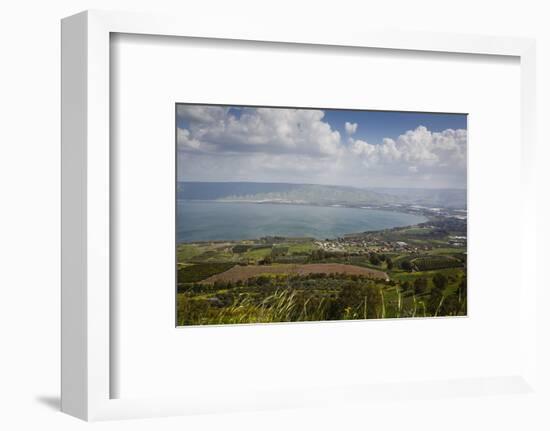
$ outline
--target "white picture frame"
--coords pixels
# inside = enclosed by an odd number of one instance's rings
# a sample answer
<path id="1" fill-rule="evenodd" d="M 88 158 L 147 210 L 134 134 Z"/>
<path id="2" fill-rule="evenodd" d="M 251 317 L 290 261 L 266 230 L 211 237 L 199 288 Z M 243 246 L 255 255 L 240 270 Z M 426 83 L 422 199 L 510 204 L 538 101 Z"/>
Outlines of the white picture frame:
<path id="1" fill-rule="evenodd" d="M 492 378 L 466 379 L 458 381 L 409 385 L 405 382 L 399 388 L 403 397 L 411 399 L 449 394 L 478 395 L 498 393 L 530 392 L 539 390 L 536 363 L 537 324 L 536 311 L 537 281 L 535 275 L 536 226 L 535 159 L 535 41 L 527 39 L 482 36 L 364 31 L 347 34 L 337 34 L 282 28 L 278 25 L 260 28 L 233 28 L 231 23 L 213 28 L 187 19 L 184 26 L 177 18 L 155 15 L 115 12 L 88 11 L 63 19 L 62 24 L 62 354 L 62 411 L 85 420 L 99 420 L 174 415 L 330 404 L 336 397 L 367 402 L 375 398 L 391 398 L 397 386 L 385 383 L 362 389 L 304 388 L 300 391 L 290 391 L 283 396 L 270 394 L 260 397 L 253 393 L 248 396 L 216 403 L 203 398 L 191 399 L 179 398 L 115 399 L 111 398 L 111 350 L 117 349 L 116 338 L 111 337 L 110 252 L 110 219 L 111 215 L 110 178 L 112 168 L 110 164 L 110 36 L 114 33 L 273 42 L 338 47 L 378 48 L 395 50 L 511 56 L 520 58 L 521 72 L 521 163 L 523 200 L 521 204 L 521 325 L 523 374 L 497 379 Z"/>

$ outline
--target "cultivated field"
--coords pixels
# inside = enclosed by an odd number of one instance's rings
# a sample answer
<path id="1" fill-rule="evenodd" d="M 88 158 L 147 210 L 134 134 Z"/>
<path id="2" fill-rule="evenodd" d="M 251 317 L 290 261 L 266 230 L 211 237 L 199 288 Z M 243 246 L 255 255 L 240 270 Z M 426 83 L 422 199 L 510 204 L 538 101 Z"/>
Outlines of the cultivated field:
<path id="1" fill-rule="evenodd" d="M 310 238 L 267 237 L 238 241 L 207 241 L 179 244 L 177 248 L 177 325 L 192 325 L 285 322 L 467 315 L 467 286 L 466 221 L 449 218 L 434 218 L 420 225 L 350 235 L 340 238 L 317 240 Z"/>
<path id="2" fill-rule="evenodd" d="M 204 280 L 203 283 L 215 283 L 216 281 L 231 282 L 243 281 L 255 277 L 266 275 L 270 276 L 277 275 L 298 275 L 321 274 L 335 274 L 358 275 L 376 279 L 380 279 L 384 280 L 388 279 L 388 275 L 383 271 L 352 265 L 333 263 L 321 263 L 317 264 L 305 264 L 301 265 L 291 264 L 266 265 L 250 266 L 234 266 L 230 269 L 226 271 L 212 276 Z"/>

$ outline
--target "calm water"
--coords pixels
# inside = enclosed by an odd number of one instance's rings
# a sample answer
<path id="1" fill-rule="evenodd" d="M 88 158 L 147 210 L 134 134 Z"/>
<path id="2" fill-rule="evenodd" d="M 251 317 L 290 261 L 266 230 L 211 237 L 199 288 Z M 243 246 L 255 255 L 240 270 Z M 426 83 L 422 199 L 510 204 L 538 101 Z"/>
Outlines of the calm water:
<path id="1" fill-rule="evenodd" d="M 338 207 L 322 207 L 302 205 L 208 202 L 181 201 L 177 202 L 177 242 L 186 242 L 216 240 L 234 240 L 259 238 L 264 236 L 313 237 L 318 239 L 333 238 L 347 234 L 416 224 L 426 221 L 425 217 L 391 211 Z"/>

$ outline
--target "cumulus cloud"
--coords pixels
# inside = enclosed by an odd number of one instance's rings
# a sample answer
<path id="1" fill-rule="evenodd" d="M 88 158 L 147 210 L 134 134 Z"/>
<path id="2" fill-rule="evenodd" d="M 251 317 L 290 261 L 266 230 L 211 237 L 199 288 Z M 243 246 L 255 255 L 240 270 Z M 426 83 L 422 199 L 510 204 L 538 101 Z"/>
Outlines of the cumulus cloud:
<path id="1" fill-rule="evenodd" d="M 340 133 L 323 120 L 324 112 L 320 110 L 253 108 L 241 108 L 238 115 L 225 108 L 205 106 L 193 106 L 179 105 L 178 110 L 178 117 L 189 124 L 188 128 L 178 130 L 178 146 L 182 149 L 212 151 L 227 153 L 235 152 L 240 153 L 253 152 L 279 154 L 305 154 L 321 156 L 335 156 L 342 148 Z"/>
<path id="2" fill-rule="evenodd" d="M 177 128 L 177 139 L 178 149 L 184 150 L 189 149 L 197 150 L 201 148 L 201 142 L 198 140 L 191 137 L 189 130 L 185 129 Z"/>
<path id="3" fill-rule="evenodd" d="M 189 105 L 178 105 L 177 110 L 177 114 L 180 119 L 186 120 L 192 123 L 197 123 L 205 125 L 215 123 L 223 120 L 226 116 L 229 110 L 227 107 L 215 106 Z"/>
<path id="4" fill-rule="evenodd" d="M 347 134 L 350 135 L 354 134 L 357 130 L 358 124 L 356 123 L 345 122 L 345 129 Z"/>
<path id="5" fill-rule="evenodd" d="M 428 168 L 435 171 L 444 169 L 445 170 L 465 171 L 466 161 L 467 135 L 466 130 L 460 129 L 448 129 L 441 132 L 432 132 L 422 125 L 413 130 L 409 130 L 396 139 L 386 138 L 377 146 L 361 140 L 351 140 L 350 150 L 359 157 L 365 166 L 389 169 L 406 169 L 411 173 L 423 172 Z"/>
<path id="6" fill-rule="evenodd" d="M 369 142 L 364 138 L 354 139 L 359 124 L 346 122 L 342 130 L 348 135 L 346 141 L 342 140 L 340 133 L 328 123 L 322 110 L 254 108 L 229 108 L 213 106 L 179 105 L 177 113 L 179 126 L 177 132 L 178 158 L 178 175 L 180 179 L 204 181 L 259 181 L 340 184 L 367 186 L 464 187 L 466 183 L 466 157 L 467 137 L 466 130 L 450 129 L 434 133 L 421 125 L 396 137 L 385 138 L 380 142 Z"/>

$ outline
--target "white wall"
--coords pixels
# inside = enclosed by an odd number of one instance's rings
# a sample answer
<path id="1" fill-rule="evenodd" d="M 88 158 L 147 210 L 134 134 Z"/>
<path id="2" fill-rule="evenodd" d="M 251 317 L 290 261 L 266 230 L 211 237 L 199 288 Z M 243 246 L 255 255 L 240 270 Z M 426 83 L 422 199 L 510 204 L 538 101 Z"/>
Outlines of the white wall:
<path id="1" fill-rule="evenodd" d="M 314 23 L 333 30 L 378 27 L 401 29 L 536 37 L 538 41 L 539 146 L 541 215 L 548 214 L 548 192 L 541 184 L 550 177 L 545 165 L 550 154 L 543 131 L 550 116 L 550 14 L 544 8 L 546 2 L 530 0 L 508 2 L 471 0 L 451 1 L 406 0 L 364 1 L 254 1 L 236 0 L 228 1 L 60 0 L 53 2 L 22 0 L 2 4 L 0 11 L 0 203 L 0 328 L 0 423 L 2 428 L 15 429 L 41 426 L 54 429 L 73 429 L 85 424 L 56 412 L 59 395 L 59 158 L 60 18 L 89 8 L 167 12 L 180 14 L 183 26 L 188 19 L 201 20 L 207 25 L 213 15 L 234 21 L 235 25 L 252 20 L 277 20 L 281 27 Z M 368 410 L 358 407 L 228 415 L 224 417 L 200 417 L 103 424 L 98 426 L 111 429 L 183 428 L 192 429 L 342 429 L 360 426 L 371 426 L 379 429 L 410 428 L 410 422 L 423 423 L 425 429 L 462 429 L 489 427 L 496 429 L 548 429 L 537 412 L 541 409 L 527 397 L 501 399 L 459 399 L 453 409 L 438 403 L 384 404 Z M 548 348 L 546 344 L 541 350 L 549 364 Z M 543 265 L 546 261 L 540 249 L 539 258 Z M 546 293 L 541 302 L 548 303 Z"/>

